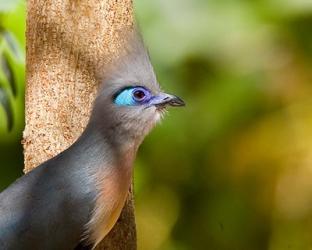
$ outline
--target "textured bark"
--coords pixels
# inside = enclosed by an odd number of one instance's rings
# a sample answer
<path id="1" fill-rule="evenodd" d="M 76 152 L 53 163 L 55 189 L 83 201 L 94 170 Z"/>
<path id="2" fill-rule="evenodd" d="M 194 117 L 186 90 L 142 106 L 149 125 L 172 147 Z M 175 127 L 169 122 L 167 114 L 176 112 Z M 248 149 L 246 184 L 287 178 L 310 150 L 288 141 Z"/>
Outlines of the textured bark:
<path id="1" fill-rule="evenodd" d="M 86 126 L 91 108 L 98 88 L 98 76 L 105 71 L 105 65 L 118 54 L 122 45 L 119 30 L 133 29 L 133 11 L 132 0 L 28 0 L 27 7 L 27 21 L 26 78 L 26 126 L 24 134 L 25 173 L 41 163 L 64 150 L 76 140 Z M 136 234 L 133 207 L 132 196 L 131 193 L 120 218 L 114 228 L 97 249 L 136 249 Z"/>

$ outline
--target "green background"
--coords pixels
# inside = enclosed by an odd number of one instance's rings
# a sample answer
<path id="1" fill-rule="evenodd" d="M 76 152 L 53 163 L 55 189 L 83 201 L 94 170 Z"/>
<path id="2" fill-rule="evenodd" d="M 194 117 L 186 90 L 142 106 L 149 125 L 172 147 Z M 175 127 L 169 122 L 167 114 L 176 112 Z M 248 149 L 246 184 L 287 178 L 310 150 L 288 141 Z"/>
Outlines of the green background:
<path id="1" fill-rule="evenodd" d="M 149 135 L 140 149 L 135 165 L 135 192 L 139 250 L 207 250 L 305 250 L 312 249 L 312 47 L 312 0 L 161 0 L 155 1 L 135 0 L 136 14 L 160 82 L 163 88 L 184 98 L 187 104 L 185 109 L 172 109 L 164 121 Z M 22 173 L 23 159 L 20 143 L 24 117 L 23 104 L 25 37 L 25 3 L 19 2 L 16 6 L 4 0 L 0 2 L 1 18 L 0 54 L 1 58 L 0 91 L 0 189 L 4 188 Z M 6 39 L 8 32 L 13 39 Z"/>

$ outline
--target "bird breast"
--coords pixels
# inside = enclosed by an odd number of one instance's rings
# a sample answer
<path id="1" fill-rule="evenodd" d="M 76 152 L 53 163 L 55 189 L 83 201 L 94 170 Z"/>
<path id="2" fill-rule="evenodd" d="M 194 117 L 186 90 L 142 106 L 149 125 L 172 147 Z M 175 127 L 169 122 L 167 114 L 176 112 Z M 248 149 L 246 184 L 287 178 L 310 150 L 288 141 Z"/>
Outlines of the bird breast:
<path id="1" fill-rule="evenodd" d="M 127 198 L 129 189 L 131 184 L 132 174 L 132 166 L 133 158 L 131 154 L 126 154 L 121 164 L 118 166 L 105 167 L 106 171 L 100 170 L 96 177 L 97 181 L 97 186 L 98 192 L 96 200 L 94 209 L 90 220 L 87 225 L 87 236 L 89 243 L 94 244 L 94 247 L 107 235 L 117 221 Z"/>

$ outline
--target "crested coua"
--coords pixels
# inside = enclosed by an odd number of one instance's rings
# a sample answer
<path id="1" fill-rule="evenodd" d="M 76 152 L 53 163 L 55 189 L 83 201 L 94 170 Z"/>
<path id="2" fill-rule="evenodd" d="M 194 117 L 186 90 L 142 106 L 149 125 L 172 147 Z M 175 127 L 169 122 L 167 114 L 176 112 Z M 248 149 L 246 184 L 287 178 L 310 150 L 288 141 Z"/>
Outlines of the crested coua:
<path id="1" fill-rule="evenodd" d="M 88 123 L 84 131 L 74 144 L 64 151 L 36 168 L 16 181 L 0 194 L 0 250 L 66 250 L 73 249 L 84 244 L 94 247 L 107 235 L 117 220 L 124 205 L 132 179 L 133 165 L 138 148 L 144 138 L 162 116 L 168 106 L 183 106 L 184 102 L 176 96 L 162 92 L 158 83 L 147 52 L 141 39 L 137 38 L 126 51 L 106 75 L 94 103 L 93 109 Z"/>

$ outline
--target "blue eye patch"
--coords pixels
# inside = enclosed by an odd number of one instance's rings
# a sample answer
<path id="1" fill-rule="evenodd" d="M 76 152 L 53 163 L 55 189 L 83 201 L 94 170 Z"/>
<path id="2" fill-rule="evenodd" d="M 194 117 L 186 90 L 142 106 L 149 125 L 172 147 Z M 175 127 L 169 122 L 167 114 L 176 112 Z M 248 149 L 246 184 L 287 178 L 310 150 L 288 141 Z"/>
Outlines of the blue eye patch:
<path id="1" fill-rule="evenodd" d="M 145 104 L 152 98 L 152 95 L 150 91 L 143 87 L 127 87 L 129 88 L 125 88 L 119 92 L 118 92 L 114 98 L 114 103 L 119 106 L 133 106 Z"/>
<path id="2" fill-rule="evenodd" d="M 136 104 L 136 103 L 132 96 L 133 89 L 129 88 L 128 88 L 119 93 L 115 98 L 114 102 L 119 106 L 131 106 Z"/>

